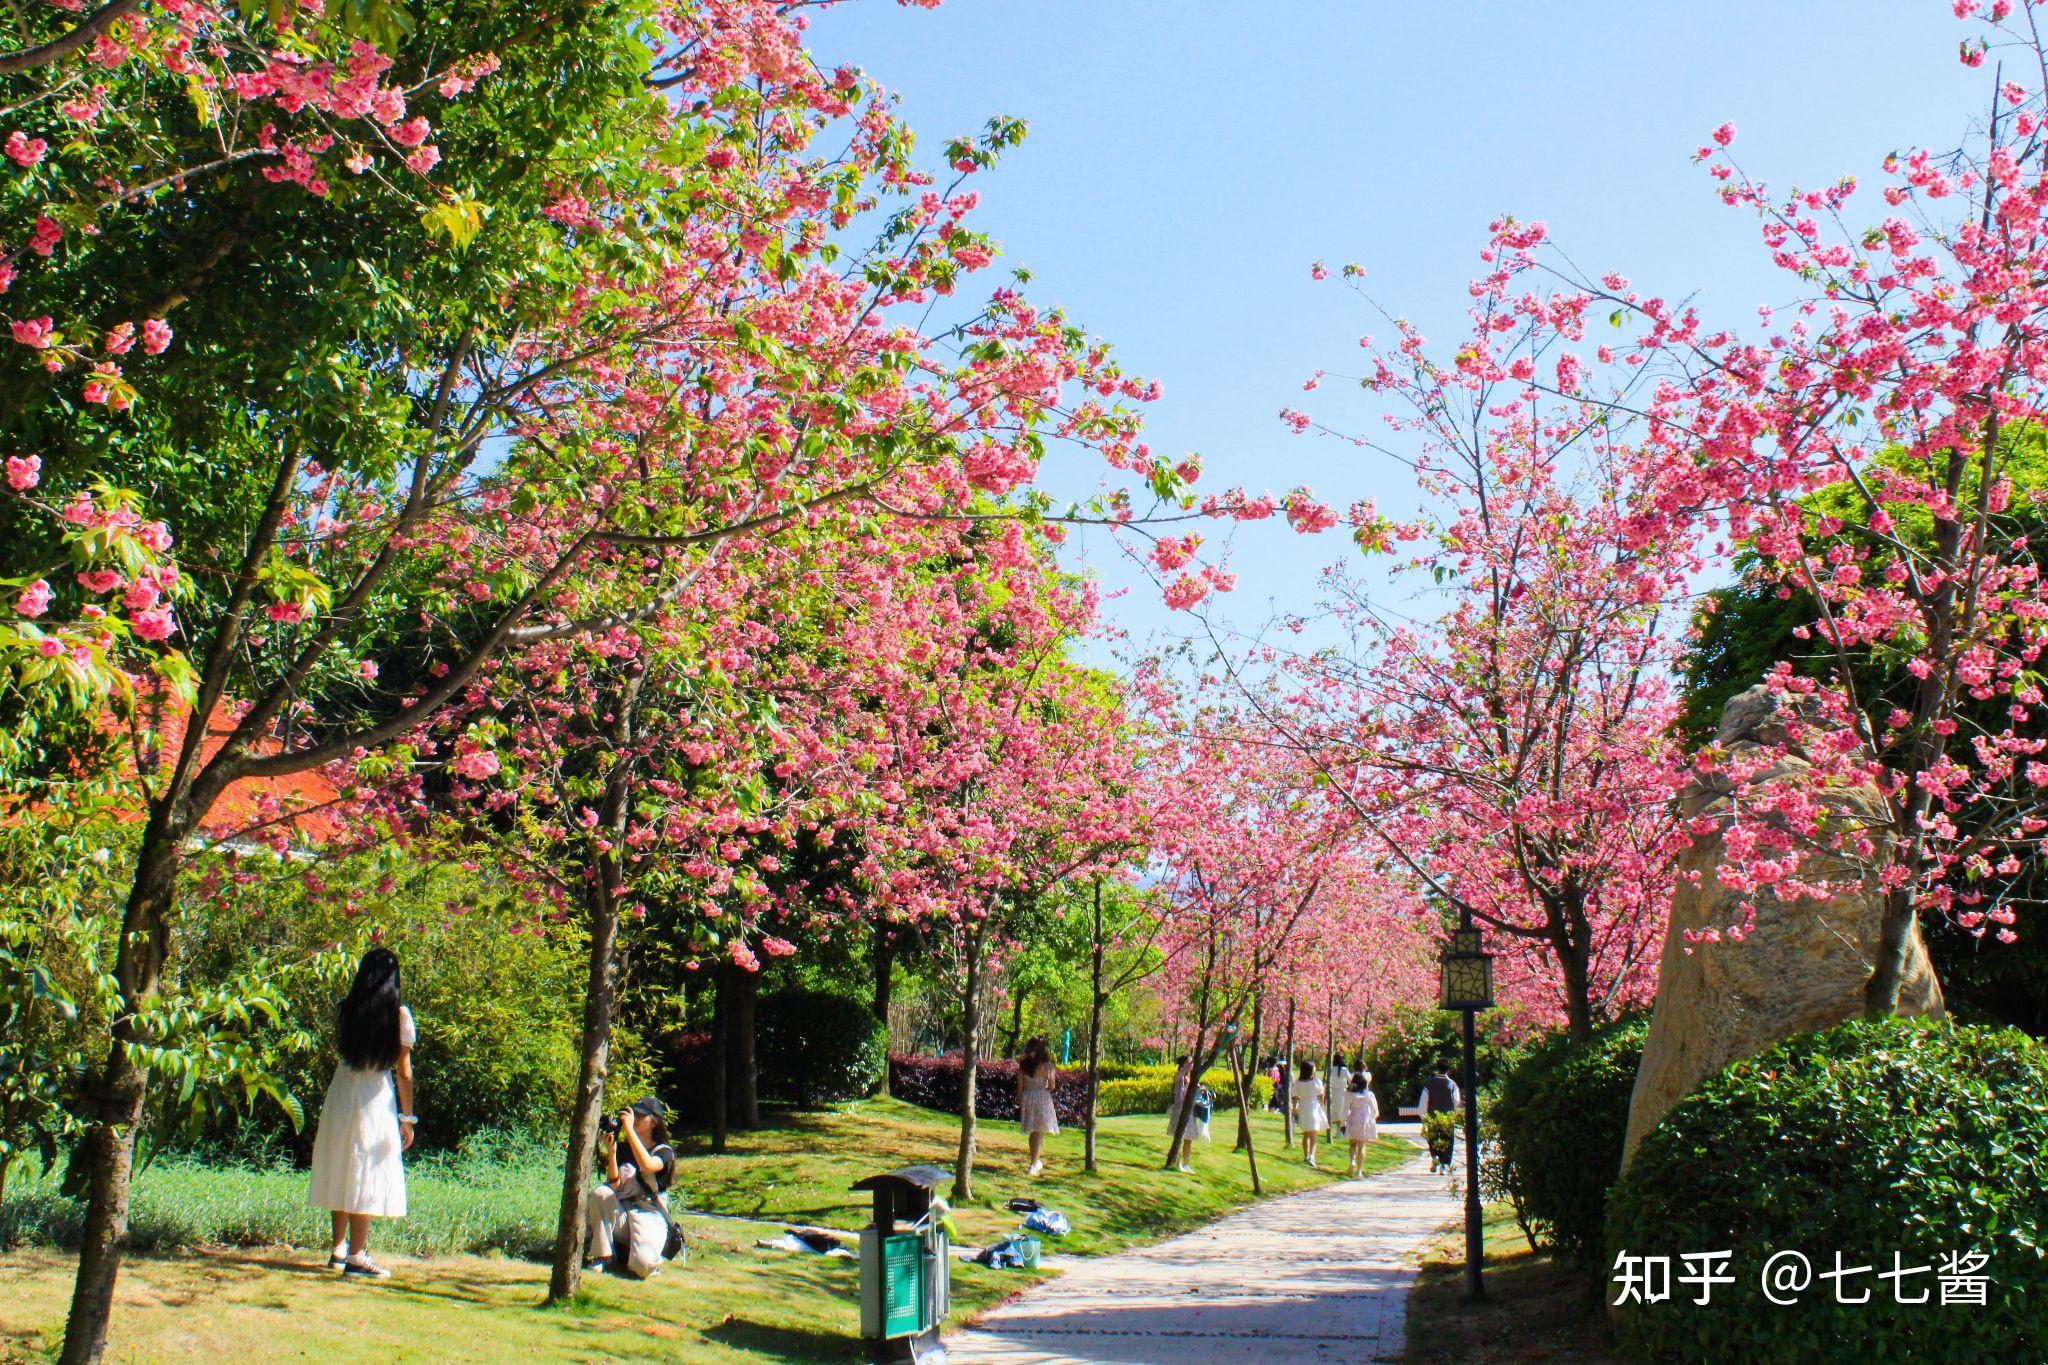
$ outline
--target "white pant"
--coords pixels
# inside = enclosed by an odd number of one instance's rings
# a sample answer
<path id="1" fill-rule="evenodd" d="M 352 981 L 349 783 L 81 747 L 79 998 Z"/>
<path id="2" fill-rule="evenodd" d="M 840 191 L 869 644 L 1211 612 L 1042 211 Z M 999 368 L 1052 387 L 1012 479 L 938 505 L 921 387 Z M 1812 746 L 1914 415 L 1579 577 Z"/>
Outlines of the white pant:
<path id="1" fill-rule="evenodd" d="M 663 1263 L 662 1253 L 667 1239 L 667 1225 L 662 1216 L 650 1210 L 630 1210 L 622 1208 L 616 1194 L 609 1185 L 600 1185 L 592 1193 L 586 1208 L 587 1252 L 592 1257 L 613 1257 L 615 1240 L 624 1242 L 624 1269 L 636 1277 L 645 1278 L 659 1270 Z"/>

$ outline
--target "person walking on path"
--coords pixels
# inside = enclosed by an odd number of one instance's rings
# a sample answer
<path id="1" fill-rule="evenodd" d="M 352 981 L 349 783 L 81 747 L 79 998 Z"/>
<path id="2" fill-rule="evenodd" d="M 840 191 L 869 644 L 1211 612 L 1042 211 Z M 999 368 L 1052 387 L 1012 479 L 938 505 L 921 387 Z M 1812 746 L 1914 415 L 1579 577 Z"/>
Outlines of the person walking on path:
<path id="1" fill-rule="evenodd" d="M 1043 1172 L 1043 1151 L 1045 1138 L 1059 1131 L 1053 1094 L 1058 1078 L 1058 1071 L 1050 1056 L 1048 1044 L 1043 1037 L 1033 1037 L 1018 1058 L 1017 1093 L 1021 1131 L 1028 1137 L 1030 1162 L 1027 1173 L 1034 1178 Z"/>
<path id="2" fill-rule="evenodd" d="M 372 948 L 361 961 L 351 989 L 337 1010 L 337 1048 L 340 1059 L 322 1105 L 312 1157 L 308 1203 L 331 1212 L 331 1251 L 327 1268 L 354 1277 L 387 1278 L 390 1272 L 372 1259 L 368 1247 L 371 1219 L 405 1217 L 407 1197 L 402 1153 L 412 1145 L 415 1132 L 411 1055 L 417 1032 L 411 1013 L 401 1002 L 399 963 L 391 949 Z"/>
<path id="3" fill-rule="evenodd" d="M 1317 1078 L 1311 1060 L 1300 1061 L 1298 1078 L 1292 1087 L 1295 1123 L 1300 1136 L 1304 1161 L 1310 1168 L 1318 1168 L 1317 1151 L 1320 1139 L 1328 1124 L 1323 1083 Z"/>
<path id="4" fill-rule="evenodd" d="M 1166 1118 L 1170 1139 L 1190 1086 L 1195 1086 L 1197 1093 L 1182 1135 L 1175 1165 L 1182 1173 L 1191 1173 L 1193 1144 L 1197 1141 L 1210 1142 L 1209 1107 L 1203 1102 L 1200 1083 L 1194 1074 L 1194 1059 L 1184 1053 L 1180 1058 L 1174 1082 L 1172 1097 Z"/>
<path id="5" fill-rule="evenodd" d="M 1448 1074 L 1442 1063 L 1425 1082 L 1417 1102 L 1419 1118 L 1425 1123 L 1431 1113 L 1447 1113 L 1455 1115 L 1461 1105 L 1462 1097 L 1458 1085 Z M 1433 1162 L 1432 1171 L 1450 1169 L 1455 1148 L 1456 1137 L 1454 1133 L 1441 1152 L 1432 1151 Z"/>
<path id="6" fill-rule="evenodd" d="M 1349 1141 L 1349 1174 L 1353 1179 L 1362 1176 L 1365 1149 L 1377 1139 L 1379 1110 L 1377 1100 L 1371 1089 L 1371 1072 L 1360 1070 L 1350 1076 L 1346 1108 L 1345 1130 Z"/>

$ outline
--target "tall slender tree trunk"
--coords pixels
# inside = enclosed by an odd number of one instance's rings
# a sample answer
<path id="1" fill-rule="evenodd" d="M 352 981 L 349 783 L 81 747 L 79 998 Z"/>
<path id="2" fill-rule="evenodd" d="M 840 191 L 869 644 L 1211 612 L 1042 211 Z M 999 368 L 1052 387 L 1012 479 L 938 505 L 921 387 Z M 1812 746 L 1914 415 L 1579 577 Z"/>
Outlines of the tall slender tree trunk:
<path id="1" fill-rule="evenodd" d="M 1207 949 L 1199 991 L 1195 1041 L 1188 1054 L 1191 1068 L 1181 1101 L 1177 1108 L 1163 1169 L 1171 1172 L 1178 1164 L 1180 1150 L 1191 1116 L 1197 1089 L 1207 1065 L 1205 1055 L 1213 973 L 1218 953 L 1217 941 L 1212 936 Z"/>
<path id="2" fill-rule="evenodd" d="M 873 932 L 871 951 L 872 990 L 871 1012 L 878 1023 L 887 1029 L 893 998 L 893 980 L 894 954 L 889 929 L 885 924 L 877 923 Z"/>
<path id="3" fill-rule="evenodd" d="M 722 1154 L 727 1150 L 731 1123 L 729 1065 L 730 1042 L 729 1009 L 727 974 L 731 964 L 721 960 L 713 971 L 713 1013 L 710 1051 L 711 1143 L 713 1152 Z"/>
<path id="4" fill-rule="evenodd" d="M 1012 1004 L 1012 1017 L 1009 1032 L 1009 1040 L 1003 1055 L 1014 1057 L 1021 1049 L 1024 1013 L 1026 998 L 1025 993 L 1020 989 L 1014 993 Z"/>
<path id="5" fill-rule="evenodd" d="M 1293 1106 L 1291 1102 L 1291 1087 L 1295 1070 L 1294 1062 L 1296 1038 L 1296 1001 L 1290 997 L 1288 1008 L 1285 1049 L 1282 1076 L 1283 1093 L 1281 1097 L 1283 1120 L 1283 1143 L 1290 1150 L 1294 1141 L 1293 1128 Z"/>
<path id="6" fill-rule="evenodd" d="M 756 1131 L 762 1126 L 759 1108 L 757 1034 L 759 990 L 759 974 L 728 963 L 730 988 L 727 1021 L 728 1043 L 728 1098 L 730 1127 L 745 1131 Z"/>
<path id="7" fill-rule="evenodd" d="M 60 1361 L 72 1365 L 100 1360 L 105 1352 L 115 1285 L 127 1236 L 134 1146 L 146 1099 L 146 1076 L 128 1052 L 137 1041 L 136 1014 L 156 995 L 168 946 L 168 926 L 185 839 L 197 814 L 212 802 L 209 797 L 156 804 L 139 848 L 137 871 L 125 909 L 114 975 L 122 1008 L 111 1025 L 108 1057 L 81 1097 L 86 1125 L 82 1149 L 87 1177 L 87 1208 L 78 1265 Z"/>
<path id="8" fill-rule="evenodd" d="M 572 1112 L 552 1262 L 548 1299 L 557 1302 L 574 1296 L 580 1285 L 582 1252 L 598 1122 L 603 1106 L 613 1005 L 613 972 L 617 931 L 617 904 L 613 891 L 600 876 L 590 895 L 590 945 L 586 997 L 580 1042 L 579 1076 Z"/>
<path id="9" fill-rule="evenodd" d="M 963 1203 L 973 1198 L 972 1182 L 977 1130 L 978 1061 L 981 1041 L 980 997 L 986 926 L 986 919 L 975 923 L 965 936 L 965 982 L 961 1090 L 962 1112 L 952 1196 L 954 1202 Z"/>
<path id="10" fill-rule="evenodd" d="M 1234 1046 L 1228 1049 L 1240 1115 L 1248 1114 L 1250 1097 L 1245 1079 L 1241 1049 Z M 1257 1166 L 1255 1144 L 1249 1140 L 1249 1129 L 1247 1120 L 1243 1128 L 1247 1136 L 1242 1148 L 1246 1155 L 1251 1183 L 1255 1196 L 1264 1194 Z"/>
<path id="11" fill-rule="evenodd" d="M 623 845 L 633 785 L 631 749 L 638 703 L 644 686 L 644 672 L 627 678 L 621 688 L 612 728 L 613 762 L 606 778 L 598 825 L 592 830 L 588 853 L 591 876 L 587 898 L 590 912 L 589 964 L 580 1045 L 579 1077 L 573 1103 L 548 1295 L 550 1303 L 574 1297 L 580 1285 L 582 1254 L 598 1121 L 603 1106 L 613 1019 L 618 922 L 623 883 L 616 850 Z"/>
<path id="12" fill-rule="evenodd" d="M 1255 993 L 1247 1065 L 1256 1066 L 1259 1055 L 1259 1043 L 1261 1027 L 1262 993 Z M 1235 1150 L 1249 1150 L 1253 1143 L 1249 1105 L 1241 1103 L 1239 1109 L 1237 1144 Z M 1254 1182 L 1256 1187 L 1256 1169 L 1254 1160 Z"/>
<path id="13" fill-rule="evenodd" d="M 1084 1123 L 1084 1170 L 1092 1174 L 1097 1172 L 1097 1092 L 1099 1088 L 1100 1039 L 1106 996 L 1103 987 L 1104 955 L 1105 951 L 1101 880 L 1097 877 L 1094 888 L 1094 903 L 1091 942 L 1091 1001 L 1088 1034 L 1088 1082 Z"/>

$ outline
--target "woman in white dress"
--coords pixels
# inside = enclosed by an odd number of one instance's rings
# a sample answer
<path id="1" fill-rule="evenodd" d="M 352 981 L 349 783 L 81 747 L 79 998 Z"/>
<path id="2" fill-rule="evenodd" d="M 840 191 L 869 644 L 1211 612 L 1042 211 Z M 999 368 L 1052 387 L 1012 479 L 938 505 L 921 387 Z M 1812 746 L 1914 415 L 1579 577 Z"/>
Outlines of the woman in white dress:
<path id="1" fill-rule="evenodd" d="M 1345 1127 L 1350 1146 L 1349 1175 L 1355 1178 L 1361 1175 L 1366 1148 L 1377 1139 L 1379 1110 L 1377 1100 L 1371 1089 L 1371 1072 L 1360 1070 L 1350 1076 Z"/>
<path id="2" fill-rule="evenodd" d="M 1318 1168 L 1317 1150 L 1321 1137 L 1329 1124 L 1325 1107 L 1323 1083 L 1315 1074 L 1313 1061 L 1304 1060 L 1299 1063 L 1298 1076 L 1292 1087 L 1295 1123 L 1300 1137 L 1305 1163 L 1312 1168 Z"/>
<path id="3" fill-rule="evenodd" d="M 1021 1130 L 1028 1138 L 1030 1162 L 1026 1175 L 1037 1177 L 1044 1168 L 1043 1150 L 1045 1138 L 1059 1131 L 1053 1092 L 1058 1079 L 1057 1067 L 1051 1061 L 1048 1044 L 1043 1037 L 1033 1037 L 1018 1058 L 1017 1091 Z"/>
<path id="4" fill-rule="evenodd" d="M 1195 1141 L 1209 1142 L 1210 1138 L 1209 1120 L 1198 1105 L 1190 1110 L 1175 1157 L 1176 1168 L 1185 1174 L 1192 1171 L 1192 1152 Z M 1170 1141 L 1191 1084 L 1199 1085 L 1194 1075 L 1194 1063 L 1191 1055 L 1183 1054 L 1179 1059 L 1166 1120 Z"/>
<path id="5" fill-rule="evenodd" d="M 414 1139 L 412 1051 L 417 1033 L 411 1014 L 401 1002 L 398 960 L 389 949 L 378 947 L 364 955 L 349 993 L 337 1011 L 337 1049 L 341 1058 L 323 1103 L 315 1140 L 308 1203 L 331 1212 L 332 1248 L 327 1268 L 352 1276 L 384 1278 L 390 1274 L 370 1257 L 368 1246 L 371 1218 L 405 1216 L 406 1192 L 402 1154 Z"/>

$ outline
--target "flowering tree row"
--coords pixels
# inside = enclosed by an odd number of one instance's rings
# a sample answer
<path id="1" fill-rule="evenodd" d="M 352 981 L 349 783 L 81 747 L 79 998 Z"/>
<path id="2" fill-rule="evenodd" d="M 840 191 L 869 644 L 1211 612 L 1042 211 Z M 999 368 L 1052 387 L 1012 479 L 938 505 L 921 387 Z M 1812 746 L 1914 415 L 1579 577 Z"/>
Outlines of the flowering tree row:
<path id="1" fill-rule="evenodd" d="M 964 554 L 1000 581 L 1006 604 L 1056 601 L 1036 551 L 1000 523 L 1052 510 L 1024 489 L 1053 445 L 1081 448 L 1183 517 L 1270 515 L 1275 499 L 1192 494 L 1196 466 L 1152 456 L 1127 405 L 1152 394 L 1068 321 L 1001 285 L 968 302 L 963 286 L 995 258 L 965 184 L 1023 132 L 1008 120 L 948 147 L 942 177 L 920 167 L 885 95 L 854 71 L 820 69 L 802 49 L 803 5 L 647 2 L 551 17 L 455 0 L 411 8 L 181 3 L 36 9 L 22 45 L 0 55 L 10 168 L 0 186 L 0 243 L 15 382 L 5 403 L 8 544 L 6 683 L 28 706 L 113 707 L 132 739 L 145 830 L 125 908 L 112 1045 L 84 1091 L 89 1210 L 65 1358 L 90 1360 L 103 1350 L 151 1041 L 137 1031 L 173 943 L 178 872 L 208 813 L 235 784 L 323 769 L 364 809 L 448 804 L 568 857 L 546 874 L 593 915 L 592 990 L 573 1176 L 604 1069 L 611 924 L 656 894 L 679 912 L 732 915 L 718 950 L 746 954 L 785 940 L 752 928 L 785 894 L 769 861 L 733 858 L 741 844 L 840 837 L 842 818 L 791 815 L 800 800 L 831 805 L 832 769 L 773 722 L 776 688 L 805 682 L 784 663 L 766 590 L 825 596 L 821 574 L 857 569 L 849 606 L 820 607 L 817 630 L 895 597 L 910 568 Z M 982 696 L 981 608 L 934 616 L 932 648 L 965 650 L 944 708 L 968 748 L 1038 752 L 1026 728 L 1087 709 L 1080 680 L 1051 702 L 1016 683 Z M 940 900 L 892 880 L 940 841 L 965 850 L 994 835 L 955 760 L 932 756 L 903 779 L 948 794 L 921 825 L 876 825 L 860 874 L 920 915 Z M 917 704 L 892 645 L 862 665 L 877 712 Z M 687 852 L 671 880 L 642 887 L 626 852 L 654 837 Z M 997 858 L 956 893 L 1021 892 Z M 1121 525 L 1146 514 L 1120 490 L 1091 515 Z M 959 527 L 959 539 L 894 540 L 895 525 Z M 996 672 L 1024 670 L 1043 639 L 1026 633 Z M 899 742 L 932 738 L 902 716 L 884 716 Z M 553 775 L 519 800 L 510 773 Z M 634 803 L 652 793 L 671 813 L 645 820 Z"/>

